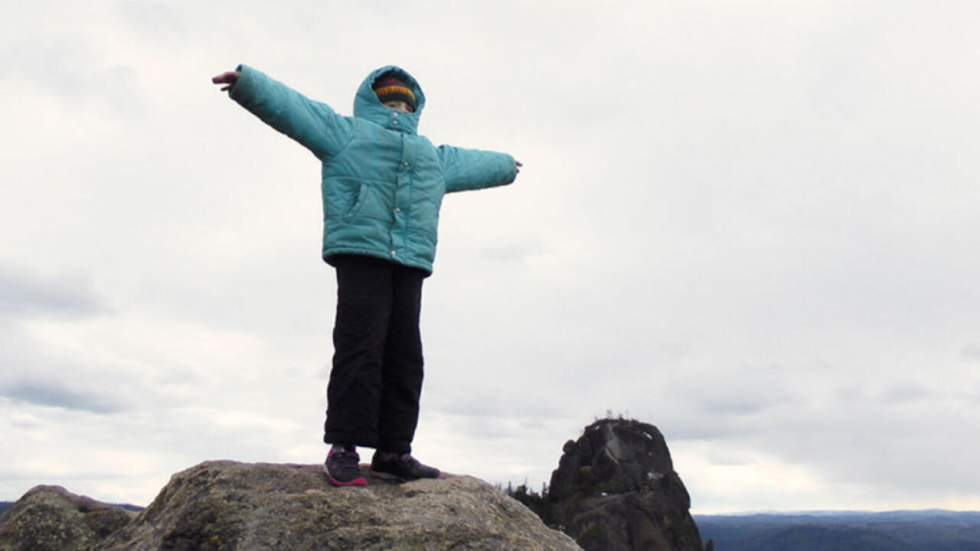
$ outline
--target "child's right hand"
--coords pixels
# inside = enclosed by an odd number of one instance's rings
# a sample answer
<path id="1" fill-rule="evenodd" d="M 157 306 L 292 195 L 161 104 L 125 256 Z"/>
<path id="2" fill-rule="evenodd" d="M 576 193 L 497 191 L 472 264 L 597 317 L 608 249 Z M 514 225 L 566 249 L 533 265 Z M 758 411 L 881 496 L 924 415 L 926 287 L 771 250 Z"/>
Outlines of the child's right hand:
<path id="1" fill-rule="evenodd" d="M 240 75 L 239 71 L 229 71 L 218 75 L 212 78 L 212 82 L 215 84 L 227 84 L 220 91 L 228 91 L 237 81 Z"/>

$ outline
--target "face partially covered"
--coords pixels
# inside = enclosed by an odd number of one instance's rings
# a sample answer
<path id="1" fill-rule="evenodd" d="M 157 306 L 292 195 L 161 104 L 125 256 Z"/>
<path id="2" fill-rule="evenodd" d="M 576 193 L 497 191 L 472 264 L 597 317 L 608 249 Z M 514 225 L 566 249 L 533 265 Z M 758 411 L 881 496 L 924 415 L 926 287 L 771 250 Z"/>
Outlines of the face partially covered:
<path id="1" fill-rule="evenodd" d="M 421 116 L 425 110 L 426 98 L 422 88 L 416 79 L 408 72 L 402 68 L 394 65 L 386 65 L 370 72 L 359 85 L 354 100 L 354 116 L 367 120 L 384 127 L 404 133 L 417 134 Z M 405 102 L 402 106 L 392 102 Z"/>
<path id="2" fill-rule="evenodd" d="M 389 72 L 380 76 L 373 84 L 373 88 L 380 102 L 390 109 L 405 113 L 409 113 L 414 112 L 417 99 L 413 90 L 398 73 L 393 72 Z"/>
<path id="3" fill-rule="evenodd" d="M 412 107 L 406 102 L 402 100 L 389 100 L 382 103 L 388 108 L 400 112 L 405 113 L 409 113 L 413 112 Z"/>

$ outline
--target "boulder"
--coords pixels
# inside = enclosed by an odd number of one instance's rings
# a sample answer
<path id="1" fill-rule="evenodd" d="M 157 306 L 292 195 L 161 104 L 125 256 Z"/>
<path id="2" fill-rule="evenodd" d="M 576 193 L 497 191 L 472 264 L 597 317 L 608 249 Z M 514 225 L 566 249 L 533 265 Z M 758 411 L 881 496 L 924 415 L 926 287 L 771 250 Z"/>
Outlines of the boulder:
<path id="1" fill-rule="evenodd" d="M 371 477 L 365 466 L 361 466 L 370 483 L 367 488 L 334 488 L 329 486 L 319 465 L 250 464 L 212 460 L 175 474 L 153 502 L 136 519 L 103 542 L 100 550 L 257 550 L 261 549 L 328 550 L 571 550 L 580 549 L 568 536 L 548 528 L 525 507 L 484 482 L 472 477 L 448 475 L 444 478 L 395 484 Z"/>
<path id="2" fill-rule="evenodd" d="M 94 549 L 109 535 L 125 526 L 135 514 L 113 506 L 71 493 L 59 486 L 44 486 L 33 487 L 5 513 L 0 524 L 0 551 L 70 551 Z"/>
<path id="3" fill-rule="evenodd" d="M 689 512 L 690 498 L 678 474 L 674 471 L 670 453 L 663 436 L 655 426 L 629 419 L 602 419 L 588 426 L 580 438 L 565 443 L 558 468 L 552 473 L 548 494 L 557 523 L 587 551 L 702 551 L 703 547 L 697 527 Z"/>

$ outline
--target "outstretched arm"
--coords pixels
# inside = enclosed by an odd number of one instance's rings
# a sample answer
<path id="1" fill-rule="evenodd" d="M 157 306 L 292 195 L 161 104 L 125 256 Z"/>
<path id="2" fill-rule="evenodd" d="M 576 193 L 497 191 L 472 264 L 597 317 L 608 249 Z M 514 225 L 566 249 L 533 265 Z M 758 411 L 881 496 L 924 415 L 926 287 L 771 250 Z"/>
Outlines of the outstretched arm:
<path id="1" fill-rule="evenodd" d="M 443 145 L 438 147 L 438 155 L 446 184 L 446 192 L 452 192 L 480 189 L 508 184 L 514 181 L 522 165 L 509 154 Z"/>
<path id="2" fill-rule="evenodd" d="M 212 78 L 213 84 L 224 85 L 220 90 L 229 92 L 229 96 L 269 125 L 303 145 L 321 159 L 336 155 L 349 143 L 353 133 L 352 122 L 336 113 L 326 104 L 309 99 L 300 93 L 254 69 L 241 64 L 236 70 L 223 73 Z"/>

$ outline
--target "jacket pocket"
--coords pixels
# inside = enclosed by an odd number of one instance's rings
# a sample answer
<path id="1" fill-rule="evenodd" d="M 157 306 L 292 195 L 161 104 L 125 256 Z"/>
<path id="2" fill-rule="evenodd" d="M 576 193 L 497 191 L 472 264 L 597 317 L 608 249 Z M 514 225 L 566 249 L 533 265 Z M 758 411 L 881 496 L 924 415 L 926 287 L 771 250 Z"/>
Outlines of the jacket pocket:
<path id="1" fill-rule="evenodd" d="M 358 189 L 357 195 L 355 201 L 353 202 L 345 215 L 345 218 L 353 218 L 360 212 L 368 198 L 369 188 L 367 185 L 361 184 Z"/>

